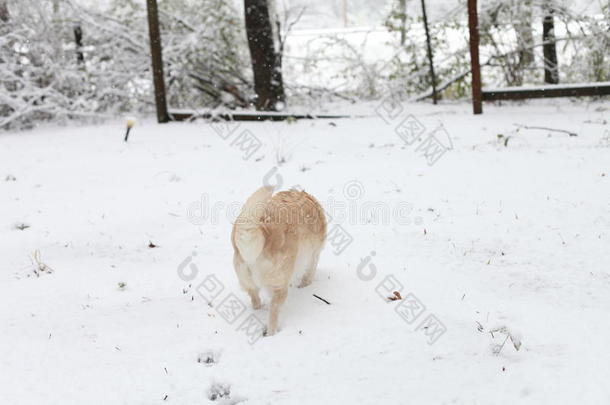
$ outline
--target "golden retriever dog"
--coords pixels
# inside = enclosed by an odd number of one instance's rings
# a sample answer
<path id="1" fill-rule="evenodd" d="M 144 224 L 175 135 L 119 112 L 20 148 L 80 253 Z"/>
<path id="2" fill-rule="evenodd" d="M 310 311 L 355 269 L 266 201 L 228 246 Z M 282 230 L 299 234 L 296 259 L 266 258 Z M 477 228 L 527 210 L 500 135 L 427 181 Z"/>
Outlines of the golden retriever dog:
<path id="1" fill-rule="evenodd" d="M 234 224 L 231 238 L 234 251 L 234 265 L 241 287 L 249 294 L 254 310 L 262 307 L 259 292 L 262 287 L 271 295 L 271 303 L 266 335 L 273 335 L 277 332 L 279 311 L 287 297 L 289 285 L 294 275 L 303 274 L 298 287 L 305 287 L 312 282 L 317 267 L 319 256 L 325 242 L 327 225 L 323 210 L 316 199 L 304 191 L 293 190 L 279 192 L 273 195 L 273 187 L 263 187 L 258 190 L 246 201 L 239 216 Z"/>

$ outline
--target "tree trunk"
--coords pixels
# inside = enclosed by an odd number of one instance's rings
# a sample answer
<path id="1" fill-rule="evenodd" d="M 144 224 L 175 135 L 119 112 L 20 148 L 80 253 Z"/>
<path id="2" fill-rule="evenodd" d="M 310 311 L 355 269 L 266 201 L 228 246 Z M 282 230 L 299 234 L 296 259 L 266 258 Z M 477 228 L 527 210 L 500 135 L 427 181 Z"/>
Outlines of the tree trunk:
<path id="1" fill-rule="evenodd" d="M 516 20 L 513 25 L 516 33 L 519 50 L 518 54 L 519 58 L 518 64 L 516 70 L 516 85 L 521 85 L 523 82 L 523 78 L 527 69 L 530 68 L 534 60 L 534 51 L 530 48 L 534 43 L 534 38 L 532 24 L 532 4 L 531 0 L 525 0 L 517 3 L 517 9 Z"/>
<path id="2" fill-rule="evenodd" d="M 554 84 L 558 84 L 559 82 L 557 58 L 555 37 L 554 30 L 554 19 L 553 15 L 554 11 L 549 2 L 544 8 L 543 27 L 543 50 L 545 77 L 545 83 Z"/>
<path id="3" fill-rule="evenodd" d="M 170 118 L 168 112 L 163 67 L 162 48 L 158 15 L 157 0 L 147 0 L 147 11 L 149 30 L 149 34 L 151 53 L 152 70 L 157 116 L 158 123 L 164 123 L 169 122 Z"/>
<path id="4" fill-rule="evenodd" d="M 430 78 L 432 89 L 432 94 L 433 104 L 437 104 L 436 80 L 434 68 L 433 57 L 433 53 L 432 48 L 426 11 L 425 0 L 421 0 L 422 14 L 424 25 L 426 37 L 427 51 L 427 55 L 429 60 Z"/>
<path id="5" fill-rule="evenodd" d="M 398 11 L 399 15 L 398 15 L 400 23 L 400 45 L 402 46 L 405 44 L 406 40 L 406 23 L 407 19 L 406 8 L 406 0 L 398 0 Z"/>
<path id="6" fill-rule="evenodd" d="M 268 0 L 244 0 L 246 30 L 253 70 L 255 90 L 257 98 L 255 105 L 257 110 L 263 110 L 272 111 L 281 109 L 285 99 L 281 68 L 281 56 L 278 50 L 278 46 L 275 42 L 269 9 Z"/>
<path id="7" fill-rule="evenodd" d="M 476 114 L 482 114 L 482 92 L 480 66 L 479 55 L 479 44 L 480 40 L 478 19 L 477 0 L 468 0 L 468 11 L 469 33 L 470 54 L 471 60 L 472 93 L 473 113 Z"/>
<path id="8" fill-rule="evenodd" d="M 7 23 L 10 19 L 10 15 L 8 9 L 7 0 L 0 0 L 0 21 Z"/>

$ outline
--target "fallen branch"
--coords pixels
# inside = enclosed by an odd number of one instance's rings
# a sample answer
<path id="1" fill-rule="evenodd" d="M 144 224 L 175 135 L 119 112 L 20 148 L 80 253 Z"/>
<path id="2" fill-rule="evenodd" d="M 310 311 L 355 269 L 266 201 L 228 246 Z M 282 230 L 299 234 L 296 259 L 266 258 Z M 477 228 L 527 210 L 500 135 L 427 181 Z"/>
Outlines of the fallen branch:
<path id="1" fill-rule="evenodd" d="M 574 136 L 574 137 L 578 136 L 578 134 L 574 132 L 562 129 L 557 129 L 545 127 L 535 126 L 528 126 L 520 124 L 512 124 L 520 128 L 538 130 L 544 130 L 556 132 L 567 133 L 570 137 Z"/>
<path id="2" fill-rule="evenodd" d="M 471 69 L 469 69 L 449 79 L 443 83 L 439 85 L 436 89 L 437 94 L 444 90 L 454 83 L 461 80 L 471 73 Z M 409 101 L 420 101 L 429 97 L 433 96 L 433 92 L 430 88 L 430 90 L 416 96 Z"/>

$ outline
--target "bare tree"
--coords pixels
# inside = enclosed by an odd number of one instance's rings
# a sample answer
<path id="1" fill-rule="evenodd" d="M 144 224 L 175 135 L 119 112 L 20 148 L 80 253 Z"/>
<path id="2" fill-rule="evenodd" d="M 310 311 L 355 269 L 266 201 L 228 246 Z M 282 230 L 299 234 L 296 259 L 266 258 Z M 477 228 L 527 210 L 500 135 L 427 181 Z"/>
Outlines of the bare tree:
<path id="1" fill-rule="evenodd" d="M 254 86 L 257 97 L 255 105 L 257 110 L 278 110 L 285 99 L 281 67 L 281 56 L 279 50 L 279 44 L 276 44 L 268 0 L 244 0 L 246 31 L 251 58 L 254 77 Z"/>

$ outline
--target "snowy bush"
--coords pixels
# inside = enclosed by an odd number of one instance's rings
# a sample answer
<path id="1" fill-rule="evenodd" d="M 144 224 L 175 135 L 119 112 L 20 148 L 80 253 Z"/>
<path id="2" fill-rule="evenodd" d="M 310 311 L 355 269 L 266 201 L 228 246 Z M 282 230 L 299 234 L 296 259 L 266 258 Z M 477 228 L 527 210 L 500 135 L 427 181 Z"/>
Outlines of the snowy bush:
<path id="1" fill-rule="evenodd" d="M 518 86 L 528 84 L 542 84 L 544 76 L 542 23 L 549 7 L 553 10 L 560 83 L 610 81 L 608 57 L 610 50 L 609 5 L 602 5 L 600 11 L 592 7 L 587 15 L 577 13 L 571 3 L 565 0 L 491 0 L 481 3 L 479 10 L 480 47 L 483 82 L 485 86 Z M 430 94 L 431 82 L 421 10 L 414 8 L 416 1 L 395 0 L 385 22 L 385 28 L 390 35 L 384 35 L 374 28 L 363 34 L 340 32 L 334 35 L 326 34 L 308 41 L 304 47 L 309 52 L 297 56 L 303 62 L 298 74 L 292 74 L 293 78 L 307 77 L 310 82 L 320 75 L 320 86 L 303 86 L 309 95 L 327 94 L 355 99 L 376 99 L 390 94 L 403 99 L 420 99 L 423 95 Z M 433 50 L 437 89 L 442 90 L 442 98 L 459 99 L 470 95 L 469 71 L 470 63 L 466 2 L 461 0 L 456 7 L 444 15 L 429 19 L 431 45 Z M 326 79 L 329 71 L 334 72 L 330 80 Z M 383 44 L 378 43 L 380 37 L 386 38 Z"/>
<path id="2" fill-rule="evenodd" d="M 398 41 L 394 41 L 394 53 L 386 68 L 388 86 L 393 89 L 393 94 L 409 96 L 425 93 L 433 86 L 429 72 L 430 67 L 428 58 L 425 33 L 423 27 L 424 22 L 422 16 L 411 13 L 404 16 L 406 33 L 403 44 L 399 45 Z M 445 82 L 451 81 L 463 72 L 468 70 L 470 65 L 469 55 L 467 51 L 467 44 L 466 40 L 448 41 L 447 38 L 460 38 L 463 34 L 465 28 L 460 21 L 457 14 L 451 14 L 442 19 L 434 21 L 429 21 L 430 40 L 434 55 L 434 64 L 437 88 Z M 445 91 L 444 95 L 449 98 L 460 98 L 467 94 L 468 89 L 464 82 L 456 81 Z M 392 12 L 385 24 L 392 33 L 399 32 L 401 28 L 392 22 L 396 19 L 395 12 Z"/>
<path id="3" fill-rule="evenodd" d="M 542 84 L 544 71 L 542 48 L 542 21 L 546 8 L 551 8 L 553 12 L 560 83 L 610 81 L 610 72 L 606 54 L 610 54 L 610 32 L 609 5 L 602 5 L 600 15 L 595 11 L 588 15 L 580 14 L 569 7 L 570 3 L 564 0 L 493 0 L 483 4 L 479 13 L 479 25 L 481 37 L 481 46 L 482 62 L 486 65 L 482 76 L 486 84 L 497 86 L 517 86 L 527 83 Z"/>
<path id="4" fill-rule="evenodd" d="M 208 107 L 216 107 L 222 104 L 231 107 L 248 105 L 252 90 L 250 67 L 250 58 L 247 46 L 244 24 L 229 0 L 218 0 L 195 1 L 190 0 L 171 0 L 160 3 L 161 28 L 163 33 L 164 59 L 167 72 L 168 102 L 171 106 L 179 108 Z"/>
<path id="5" fill-rule="evenodd" d="M 120 40 L 120 32 L 114 37 L 101 35 L 104 31 L 93 31 L 103 24 L 93 16 L 79 13 L 80 9 L 72 8 L 68 2 L 24 0 L 17 3 L 11 3 L 10 20 L 3 24 L 0 36 L 0 50 L 2 57 L 2 85 L 5 90 L 2 94 L 0 113 L 0 127 L 11 128 L 32 127 L 37 121 L 83 117 L 92 117 L 129 110 L 138 105 L 137 67 L 130 55 L 144 52 L 143 45 L 137 50 L 132 41 Z M 82 51 L 85 55 L 84 63 L 78 61 L 73 31 L 77 25 L 85 25 L 86 45 Z M 145 71 L 142 65 L 139 70 Z"/>
<path id="6" fill-rule="evenodd" d="M 0 0 L 0 129 L 31 127 L 42 121 L 112 117 L 118 114 L 151 112 L 154 106 L 146 4 L 143 0 L 113 0 L 83 3 L 79 0 Z M 288 40 L 283 66 L 289 103 L 317 107 L 322 99 L 376 99 L 392 94 L 401 98 L 420 98 L 431 91 L 431 82 L 421 12 L 413 8 L 414 1 L 395 0 L 393 9 L 386 11 L 385 28 L 374 28 L 368 32 L 348 31 L 320 35 L 291 47 Z M 566 0 L 492 0 L 482 3 L 479 11 L 482 75 L 484 86 L 541 84 L 544 71 L 542 56 L 542 19 L 545 7 L 551 5 L 554 11 L 560 83 L 610 81 L 610 6 L 606 4 L 587 15 L 577 14 Z M 243 21 L 231 0 L 158 0 L 168 103 L 171 108 L 184 109 L 249 107 L 253 94 L 250 60 Z M 468 32 L 465 0 L 461 0 L 452 11 L 429 21 L 436 75 L 436 84 L 445 98 L 457 99 L 469 96 L 469 75 Z M 295 22 L 286 17 L 279 28 L 284 35 Z"/>
<path id="7" fill-rule="evenodd" d="M 0 94 L 0 128 L 28 128 L 41 121 L 112 116 L 119 113 L 150 111 L 153 104 L 147 19 L 145 3 L 133 0 L 112 0 L 103 11 L 69 0 L 21 0 L 9 3 L 8 18 L 0 23 L 0 79 L 3 90 Z M 160 16 L 169 105 L 178 108 L 193 108 L 223 104 L 231 106 L 245 104 L 250 86 L 247 71 L 247 50 L 241 24 L 233 7 L 225 0 L 192 1 L 186 0 L 170 0 L 160 2 Z M 75 40 L 75 30 L 82 31 L 82 46 L 78 47 Z"/>

